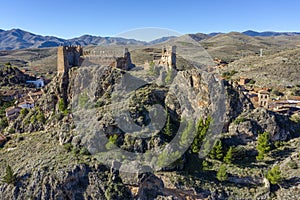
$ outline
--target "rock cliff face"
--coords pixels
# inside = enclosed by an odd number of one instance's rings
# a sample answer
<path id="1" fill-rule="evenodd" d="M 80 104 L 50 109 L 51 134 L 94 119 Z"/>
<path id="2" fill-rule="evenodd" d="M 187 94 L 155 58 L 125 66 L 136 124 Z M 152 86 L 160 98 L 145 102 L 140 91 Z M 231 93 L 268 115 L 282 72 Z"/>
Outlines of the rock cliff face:
<path id="1" fill-rule="evenodd" d="M 5 66 L 1 66 L 0 69 L 0 86 L 11 86 L 15 84 L 21 84 L 25 85 L 26 83 L 26 81 L 31 80 L 34 78 L 29 76 L 25 74 L 18 69 L 18 68 L 10 66 L 11 65 L 7 65 Z"/>
<path id="2" fill-rule="evenodd" d="M 193 198 L 227 199 L 230 194 L 229 190 L 220 189 L 219 185 L 211 183 L 211 189 L 202 189 L 202 180 L 190 180 L 193 184 L 182 185 L 183 180 L 166 181 L 164 175 L 159 176 L 149 173 L 136 174 L 131 176 L 103 166 L 95 155 L 100 152 L 113 148 L 117 148 L 130 152 L 143 154 L 152 149 L 157 150 L 171 142 L 180 128 L 180 124 L 184 118 L 196 123 L 200 119 L 205 119 L 211 116 L 214 122 L 210 130 L 218 136 L 227 131 L 232 138 L 235 144 L 225 143 L 231 145 L 246 144 L 256 140 L 258 133 L 266 131 L 270 133 L 272 141 L 287 140 L 297 128 L 288 118 L 268 111 L 262 108 L 255 109 L 249 100 L 241 91 L 224 81 L 219 81 L 212 75 L 196 69 L 180 71 L 170 84 L 159 84 L 166 80 L 157 81 L 154 77 L 149 81 L 145 81 L 121 70 L 105 66 L 97 68 L 80 68 L 71 70 L 67 76 L 57 76 L 44 90 L 44 95 L 37 104 L 39 108 L 31 111 L 25 116 L 18 118 L 14 125 L 15 130 L 21 134 L 17 136 L 11 135 L 12 139 L 4 149 L 0 150 L 0 162 L 4 161 L 3 157 L 7 158 L 8 163 L 15 168 L 17 175 L 16 185 L 0 184 L 0 199 L 130 199 L 135 198 L 140 199 L 171 198 L 171 196 L 178 198 L 189 195 Z M 175 162 L 167 168 L 161 168 L 169 171 L 183 170 L 194 164 L 188 163 L 186 158 L 188 151 Z M 159 127 L 157 133 L 147 137 L 134 137 L 134 133 L 147 134 L 141 127 L 145 127 L 152 123 L 151 131 Z M 238 184 L 249 184 L 253 178 L 248 176 L 240 178 L 232 176 L 229 180 Z M 45 120 L 30 121 L 32 117 L 40 113 L 44 115 Z M 115 159 L 122 164 L 118 168 L 122 168 L 124 158 L 116 152 Z M 157 113 L 151 111 L 156 104 L 160 104 L 162 111 Z M 154 115 L 158 119 L 160 114 L 164 119 L 163 123 L 155 121 Z M 136 162 L 137 167 L 131 166 L 133 170 L 145 168 Z M 119 119 L 126 120 L 125 124 L 120 123 Z M 137 187 L 139 192 L 134 192 L 133 187 Z M 129 101 L 120 101 L 128 97 Z M 213 174 L 207 171 L 209 177 Z M 169 115 L 169 122 L 165 119 Z M 125 115 L 125 111 L 130 114 Z"/>

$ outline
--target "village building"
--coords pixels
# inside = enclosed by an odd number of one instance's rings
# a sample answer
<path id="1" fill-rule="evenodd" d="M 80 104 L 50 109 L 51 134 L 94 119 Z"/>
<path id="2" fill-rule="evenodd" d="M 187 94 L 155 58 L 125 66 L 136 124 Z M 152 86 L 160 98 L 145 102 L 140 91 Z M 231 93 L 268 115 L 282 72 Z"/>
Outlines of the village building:
<path id="1" fill-rule="evenodd" d="M 268 91 L 264 90 L 260 90 L 258 93 L 258 103 L 260 107 L 268 108 L 269 106 L 270 93 Z"/>
<path id="2" fill-rule="evenodd" d="M 25 101 L 18 104 L 17 107 L 24 109 L 22 108 L 31 109 L 33 108 L 35 104 L 33 103 L 35 102 L 30 100 L 30 101 L 25 100 Z"/>
<path id="3" fill-rule="evenodd" d="M 6 116 L 9 122 L 10 121 L 16 119 L 19 115 L 22 108 L 15 106 L 11 106 L 13 107 L 10 107 L 5 110 L 6 114 Z"/>
<path id="4" fill-rule="evenodd" d="M 7 91 L 2 91 L 0 95 L 1 95 L 1 99 L 4 101 L 10 101 L 21 98 L 24 95 L 17 90 L 5 90 Z"/>
<path id="5" fill-rule="evenodd" d="M 44 79 L 42 78 L 40 78 L 34 81 L 26 81 L 27 84 L 32 84 L 37 88 L 41 88 L 45 86 Z"/>
<path id="6" fill-rule="evenodd" d="M 34 92 L 30 91 L 29 93 L 28 91 L 28 96 L 31 100 L 31 101 L 35 102 L 36 101 L 43 95 L 43 91 L 38 91 Z"/>

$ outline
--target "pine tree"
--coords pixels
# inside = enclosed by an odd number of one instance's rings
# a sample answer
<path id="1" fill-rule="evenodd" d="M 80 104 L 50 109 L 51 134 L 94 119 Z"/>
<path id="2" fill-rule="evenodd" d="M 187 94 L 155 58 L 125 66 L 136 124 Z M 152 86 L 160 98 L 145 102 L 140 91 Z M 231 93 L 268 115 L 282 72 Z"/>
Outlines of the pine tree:
<path id="1" fill-rule="evenodd" d="M 191 149 L 193 153 L 197 153 L 199 152 L 207 134 L 212 120 L 211 117 L 208 117 L 204 122 L 203 119 L 199 119 L 199 120 L 196 126 L 196 135 L 193 142 L 191 146 Z"/>
<path id="2" fill-rule="evenodd" d="M 226 154 L 226 156 L 224 158 L 224 162 L 228 164 L 231 164 L 233 161 L 233 154 L 234 148 L 232 147 L 230 147 Z"/>
<path id="3" fill-rule="evenodd" d="M 223 151 L 222 144 L 221 140 L 217 140 L 209 155 L 211 157 L 209 158 L 221 160 L 223 157 Z"/>
<path id="4" fill-rule="evenodd" d="M 209 163 L 205 160 L 203 160 L 202 163 L 202 170 L 205 171 L 209 169 Z"/>
<path id="5" fill-rule="evenodd" d="M 256 159 L 259 160 L 263 160 L 265 156 L 265 154 L 271 150 L 270 138 L 270 134 L 267 132 L 262 133 L 264 134 L 259 134 L 257 144 L 258 157 L 257 155 Z"/>
<path id="6" fill-rule="evenodd" d="M 280 169 L 278 165 L 277 165 L 274 167 L 269 171 L 268 170 L 267 178 L 270 182 L 272 184 L 277 184 L 281 182 L 282 180 L 281 173 Z"/>
<path id="7" fill-rule="evenodd" d="M 172 135 L 172 131 L 170 119 L 170 115 L 171 114 L 167 113 L 167 120 L 166 125 L 164 129 L 164 134 L 171 137 Z"/>
<path id="8" fill-rule="evenodd" d="M 221 165 L 218 172 L 217 173 L 217 178 L 219 181 L 223 181 L 222 182 L 227 180 L 228 179 L 228 175 L 226 171 L 226 166 L 225 165 Z"/>
<path id="9" fill-rule="evenodd" d="M 3 178 L 3 182 L 8 184 L 12 184 L 14 185 L 16 181 L 16 176 L 13 171 L 10 165 L 7 165 L 6 169 L 6 173 L 4 177 Z"/>

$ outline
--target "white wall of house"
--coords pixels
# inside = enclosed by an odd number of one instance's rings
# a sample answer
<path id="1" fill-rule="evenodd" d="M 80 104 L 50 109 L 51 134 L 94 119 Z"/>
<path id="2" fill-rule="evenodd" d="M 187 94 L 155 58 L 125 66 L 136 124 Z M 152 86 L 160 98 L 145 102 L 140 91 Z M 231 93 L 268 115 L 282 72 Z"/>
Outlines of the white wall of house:
<path id="1" fill-rule="evenodd" d="M 39 79 L 35 81 L 26 81 L 26 83 L 31 83 L 35 85 L 37 87 L 35 88 L 40 88 L 45 86 L 44 81 L 44 80 L 40 78 L 41 79 Z"/>
<path id="2" fill-rule="evenodd" d="M 18 105 L 18 107 L 23 108 L 25 108 L 30 109 L 34 107 L 34 103 L 22 103 Z"/>

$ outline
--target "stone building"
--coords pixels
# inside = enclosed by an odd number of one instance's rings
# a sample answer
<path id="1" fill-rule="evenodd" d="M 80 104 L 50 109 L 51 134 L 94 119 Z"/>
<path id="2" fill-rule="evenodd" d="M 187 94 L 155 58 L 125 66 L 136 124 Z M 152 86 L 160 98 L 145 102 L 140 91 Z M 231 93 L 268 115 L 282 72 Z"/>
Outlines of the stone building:
<path id="1" fill-rule="evenodd" d="M 167 46 L 169 47 L 164 47 L 162 48 L 162 52 L 161 59 L 159 61 L 159 65 L 165 66 L 169 69 L 176 68 L 176 46 Z"/>
<path id="2" fill-rule="evenodd" d="M 68 71 L 69 68 L 75 66 L 80 66 L 82 62 L 83 51 L 81 46 L 60 46 L 59 48 L 58 46 L 57 57 L 57 68 L 58 74 L 63 74 Z"/>
<path id="3" fill-rule="evenodd" d="M 58 47 L 57 58 L 57 66 L 58 74 L 63 74 L 68 71 L 69 68 L 76 66 L 94 66 L 96 65 L 100 66 L 102 65 L 114 67 L 125 70 L 129 70 L 134 66 L 131 61 L 130 53 L 127 48 L 125 48 L 122 56 L 115 56 L 115 52 L 104 49 L 99 49 L 95 48 L 94 50 L 90 51 L 83 51 L 82 46 L 74 46 L 76 47 L 71 46 L 67 47 L 66 46 Z"/>
<path id="4" fill-rule="evenodd" d="M 268 91 L 264 90 L 260 90 L 258 93 L 258 103 L 260 107 L 268 108 L 269 107 L 269 103 L 270 95 Z"/>

